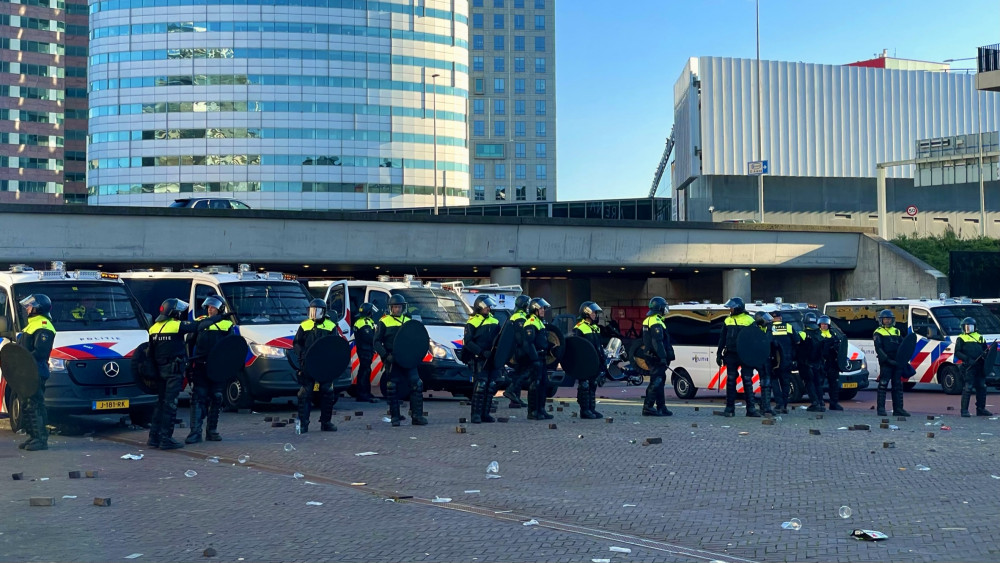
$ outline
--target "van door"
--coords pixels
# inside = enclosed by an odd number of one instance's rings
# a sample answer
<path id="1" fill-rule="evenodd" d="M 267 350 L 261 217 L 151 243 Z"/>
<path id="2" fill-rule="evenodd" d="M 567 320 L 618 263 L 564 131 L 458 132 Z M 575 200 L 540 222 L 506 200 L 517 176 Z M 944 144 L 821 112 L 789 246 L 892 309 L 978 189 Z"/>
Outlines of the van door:
<path id="1" fill-rule="evenodd" d="M 915 307 L 910 310 L 910 329 L 920 337 L 927 339 L 940 341 L 945 340 L 945 336 L 937 322 L 932 315 L 929 310 Z"/>
<path id="2" fill-rule="evenodd" d="M 367 301 L 373 304 L 381 313 L 381 315 L 389 314 L 388 301 L 390 296 L 388 292 L 384 290 L 370 289 L 367 296 Z"/>
<path id="3" fill-rule="evenodd" d="M 348 336 L 349 340 L 352 336 L 352 315 L 347 307 L 350 297 L 346 279 L 332 283 L 327 290 L 325 301 L 330 312 L 331 317 L 338 319 L 338 325 L 343 334 Z"/>

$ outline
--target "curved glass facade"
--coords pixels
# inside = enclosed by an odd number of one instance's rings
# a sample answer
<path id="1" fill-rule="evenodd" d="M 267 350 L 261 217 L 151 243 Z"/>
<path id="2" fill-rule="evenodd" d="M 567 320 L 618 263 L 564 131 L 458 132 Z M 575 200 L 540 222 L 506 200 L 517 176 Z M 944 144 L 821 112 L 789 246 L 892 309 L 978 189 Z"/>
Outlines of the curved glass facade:
<path id="1" fill-rule="evenodd" d="M 204 195 L 235 197 L 256 208 L 293 209 L 371 209 L 433 205 L 435 154 L 439 205 L 469 204 L 468 91 L 468 0 L 385 1 L 333 0 L 248 0 L 235 11 L 216 0 L 118 0 L 90 3 L 90 119 L 87 187 L 90 204 L 164 206 L 176 199 Z"/>

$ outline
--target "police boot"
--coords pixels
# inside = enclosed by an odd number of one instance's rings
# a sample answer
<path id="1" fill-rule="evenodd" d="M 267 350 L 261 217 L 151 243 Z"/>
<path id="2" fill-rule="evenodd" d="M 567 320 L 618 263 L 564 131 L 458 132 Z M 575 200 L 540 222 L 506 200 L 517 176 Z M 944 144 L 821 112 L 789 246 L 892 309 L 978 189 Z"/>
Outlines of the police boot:
<path id="1" fill-rule="evenodd" d="M 401 422 L 401 416 L 400 411 L 401 401 L 389 399 L 389 404 L 390 417 L 391 421 L 391 426 L 395 427 L 399 427 Z"/>
<path id="2" fill-rule="evenodd" d="M 652 381 L 647 388 L 643 403 L 643 406 L 641 414 L 644 416 L 662 416 L 655 406 L 656 396 Z"/>
<path id="3" fill-rule="evenodd" d="M 18 445 L 18 449 L 24 449 L 33 439 L 32 433 L 34 430 L 32 418 L 32 409 L 22 406 L 22 411 L 21 427 L 28 436 L 28 438 Z"/>
<path id="4" fill-rule="evenodd" d="M 496 391 L 490 388 L 483 398 L 481 417 L 482 422 L 487 423 L 492 423 L 496 422 L 496 418 L 491 415 L 493 404 L 493 398 Z"/>
<path id="5" fill-rule="evenodd" d="M 177 405 L 176 400 L 165 404 L 160 424 L 160 432 L 159 449 L 166 450 L 183 448 L 184 443 L 176 440 L 172 437 L 174 429 L 177 410 Z"/>
<path id="6" fill-rule="evenodd" d="M 598 418 L 590 411 L 590 387 L 586 381 L 580 381 L 578 385 L 577 394 L 577 400 L 580 410 L 579 417 L 582 419 L 594 419 Z"/>
<path id="7" fill-rule="evenodd" d="M 986 416 L 988 417 L 993 416 L 993 413 L 985 408 L 981 409 L 977 407 L 976 412 L 976 416 Z"/>
<path id="8" fill-rule="evenodd" d="M 519 396 L 520 392 L 515 392 L 509 387 L 503 392 L 503 396 L 509 400 L 508 408 L 522 408 L 522 401 Z"/>
<path id="9" fill-rule="evenodd" d="M 829 410 L 834 411 L 843 411 L 844 409 L 839 403 L 839 399 L 838 392 L 834 391 L 830 396 L 829 406 Z"/>
<path id="10" fill-rule="evenodd" d="M 589 391 L 589 409 L 592 414 L 598 419 L 604 418 L 602 414 L 596 411 L 596 394 L 597 392 L 596 385 L 592 385 Z"/>
<path id="11" fill-rule="evenodd" d="M 985 385 L 976 391 L 976 416 L 992 416 L 992 413 L 986 409 L 986 398 L 987 398 Z"/>
<path id="12" fill-rule="evenodd" d="M 761 388 L 762 402 L 762 410 L 764 414 L 774 415 L 775 411 L 772 409 L 771 402 L 771 386 L 769 382 L 766 386 L 762 384 Z"/>
<path id="13" fill-rule="evenodd" d="M 971 417 L 969 410 L 969 406 L 971 395 L 969 392 L 963 391 L 961 398 L 961 412 L 960 410 L 961 417 Z"/>
<path id="14" fill-rule="evenodd" d="M 529 386 L 527 397 L 527 419 L 532 420 L 540 419 L 537 416 L 537 396 L 534 383 Z"/>
<path id="15" fill-rule="evenodd" d="M 423 398 L 422 393 L 419 389 L 415 389 L 411 394 L 410 400 L 411 416 L 412 416 L 411 425 L 419 426 L 428 424 L 428 419 L 423 414 Z"/>
<path id="16" fill-rule="evenodd" d="M 299 429 L 300 433 L 307 433 L 310 420 L 312 396 L 312 391 L 305 386 L 302 386 L 297 393 L 297 413 L 300 424 Z"/>
<path id="17" fill-rule="evenodd" d="M 912 415 L 903 408 L 903 390 L 901 387 L 892 389 L 893 407 L 893 416 L 899 416 L 908 417 Z"/>
<path id="18" fill-rule="evenodd" d="M 471 404 L 470 422 L 474 424 L 478 424 L 482 422 L 482 414 L 484 398 L 484 393 L 478 390 L 479 384 L 476 384 L 477 390 L 474 391 L 470 402 Z"/>
<path id="19" fill-rule="evenodd" d="M 213 394 L 208 408 L 206 433 L 205 438 L 208 441 L 221 441 L 222 439 L 217 430 L 223 401 L 222 392 L 220 391 Z"/>
<path id="20" fill-rule="evenodd" d="M 877 416 L 887 416 L 885 405 L 886 401 L 886 390 L 880 387 L 877 390 L 877 398 L 876 402 Z"/>
<path id="21" fill-rule="evenodd" d="M 753 401 L 747 402 L 746 415 L 748 417 L 762 417 L 761 413 L 757 409 Z"/>
<path id="22" fill-rule="evenodd" d="M 190 423 L 191 429 L 184 441 L 188 444 L 193 444 L 202 442 L 202 433 L 204 417 L 204 406 L 202 402 L 199 398 L 193 397 L 191 401 L 190 412 Z"/>
<path id="23" fill-rule="evenodd" d="M 325 388 L 321 389 L 321 403 L 320 401 L 321 411 L 319 421 L 321 425 L 321 430 L 326 432 L 337 431 L 337 427 L 331 422 L 334 406 L 337 400 L 337 395 L 333 387 L 333 383 L 324 384 Z"/>

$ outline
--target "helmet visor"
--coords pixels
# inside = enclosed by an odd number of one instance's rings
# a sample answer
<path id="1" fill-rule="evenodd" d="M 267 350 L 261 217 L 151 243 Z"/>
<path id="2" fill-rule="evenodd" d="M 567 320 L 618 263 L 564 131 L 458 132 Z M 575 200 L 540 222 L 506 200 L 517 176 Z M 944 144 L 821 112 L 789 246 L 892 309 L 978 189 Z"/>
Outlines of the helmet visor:
<path id="1" fill-rule="evenodd" d="M 28 295 L 19 302 L 20 306 L 25 309 L 29 307 L 37 307 L 37 301 L 33 295 Z"/>
<path id="2" fill-rule="evenodd" d="M 182 314 L 188 310 L 189 304 L 186 302 L 178 299 L 176 303 L 176 310 L 178 314 Z"/>
<path id="3" fill-rule="evenodd" d="M 326 307 L 311 306 L 308 311 L 309 319 L 312 320 L 316 320 L 324 318 L 326 311 Z"/>
<path id="4" fill-rule="evenodd" d="M 219 297 L 215 296 L 211 296 L 206 298 L 202 305 L 204 309 L 205 308 L 213 307 L 219 310 L 222 310 L 224 302 Z"/>

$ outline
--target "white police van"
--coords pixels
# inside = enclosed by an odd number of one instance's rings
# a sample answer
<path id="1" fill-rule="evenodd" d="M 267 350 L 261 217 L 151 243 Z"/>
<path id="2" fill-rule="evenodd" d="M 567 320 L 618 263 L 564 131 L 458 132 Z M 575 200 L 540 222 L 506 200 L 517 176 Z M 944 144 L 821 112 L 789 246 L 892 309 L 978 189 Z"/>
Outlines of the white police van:
<path id="1" fill-rule="evenodd" d="M 962 392 L 962 380 L 959 364 L 954 357 L 955 343 L 962 331 L 960 323 L 966 316 L 976 319 L 976 329 L 988 343 L 1000 339 L 1000 320 L 984 305 L 965 298 L 950 298 L 942 294 L 936 299 L 856 299 L 826 303 L 824 312 L 844 331 L 852 344 L 864 350 L 872 359 L 870 370 L 875 380 L 880 373 L 874 349 L 873 334 L 878 327 L 877 314 L 886 308 L 891 311 L 902 334 L 915 333 L 918 339 L 910 363 L 916 372 L 903 386 L 908 389 L 918 384 L 939 383 L 946 394 L 957 394 Z"/>
<path id="2" fill-rule="evenodd" d="M 442 287 L 439 283 L 422 283 L 408 274 L 402 278 L 378 277 L 376 281 L 344 280 L 331 283 L 327 291 L 326 300 L 329 310 L 338 312 L 341 330 L 352 340 L 352 381 L 356 380 L 359 362 L 353 339 L 353 325 L 362 304 L 370 302 L 379 310 L 379 317 L 388 314 L 388 301 L 391 295 L 401 294 L 407 301 L 407 315 L 425 325 L 431 341 L 428 352 L 418 370 L 426 390 L 444 390 L 456 395 L 469 395 L 472 389 L 472 370 L 457 358 L 464 342 L 464 327 L 472 312 L 468 304 L 453 291 Z M 372 360 L 371 382 L 385 394 L 384 368 L 381 359 L 376 353 Z"/>
<path id="3" fill-rule="evenodd" d="M 210 266 L 200 270 L 186 270 L 175 272 L 132 271 L 119 274 L 146 311 L 155 313 L 166 298 L 179 298 L 190 303 L 189 320 L 206 314 L 201 305 L 209 295 L 221 295 L 235 315 L 236 331 L 246 339 L 249 349 L 245 371 L 226 384 L 224 399 L 229 407 L 248 408 L 256 401 L 267 401 L 275 397 L 295 395 L 300 387 L 286 355 L 292 347 L 294 336 L 301 322 L 307 318 L 310 295 L 293 275 L 276 272 L 253 272 L 248 264 L 239 264 L 237 272 L 228 266 Z M 342 391 L 349 386 L 345 375 L 335 381 L 335 388 Z"/>
<path id="4" fill-rule="evenodd" d="M 724 305 L 689 302 L 670 306 L 665 321 L 675 352 L 676 359 L 671 365 L 670 377 L 676 395 L 683 399 L 692 399 L 701 390 L 713 391 L 719 394 L 725 394 L 726 376 L 725 367 L 716 365 L 716 352 L 724 321 L 730 311 Z M 864 352 L 850 343 L 848 349 L 849 370 L 840 373 L 840 399 L 845 400 L 853 398 L 859 390 L 869 387 L 867 364 Z M 747 312 L 752 315 L 758 311 L 770 311 L 780 308 L 783 321 L 792 325 L 796 332 L 804 330 L 803 317 L 806 312 L 813 312 L 819 316 L 821 312 L 806 304 L 785 304 L 779 298 L 773 303 L 756 302 L 746 305 Z M 806 387 L 795 370 L 792 374 L 789 393 L 789 402 L 798 402 L 803 396 Z M 754 392 L 758 392 L 761 386 L 756 371 L 752 378 Z M 742 377 L 737 382 L 737 392 L 743 392 Z"/>
<path id="5" fill-rule="evenodd" d="M 493 308 L 492 313 L 502 325 L 514 313 L 514 305 L 516 298 L 522 294 L 524 289 L 519 285 L 508 285 L 490 284 L 466 285 L 461 280 L 451 282 L 442 282 L 440 287 L 453 291 L 463 299 L 471 308 L 474 304 L 476 299 L 481 295 L 489 295 L 497 302 L 497 306 Z"/>
<path id="6" fill-rule="evenodd" d="M 149 424 L 157 397 L 143 393 L 135 384 L 132 375 L 131 358 L 136 348 L 147 340 L 148 321 L 133 296 L 117 275 L 96 271 L 66 271 L 62 262 L 53 262 L 51 270 L 37 271 L 25 265 L 15 265 L 6 271 L 0 271 L 0 336 L 4 337 L 0 346 L 9 344 L 27 324 L 27 317 L 18 302 L 31 294 L 45 294 L 52 302 L 51 317 L 57 332 L 49 362 L 50 378 L 46 384 L 45 401 L 50 414 L 55 416 L 94 413 L 128 413 L 135 424 Z M 17 431 L 22 423 L 21 415 L 24 398 L 17 395 L 0 374 L 0 394 L 3 412 L 10 417 L 12 430 Z"/>

